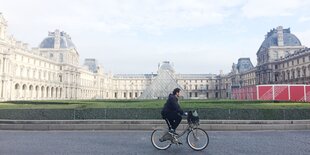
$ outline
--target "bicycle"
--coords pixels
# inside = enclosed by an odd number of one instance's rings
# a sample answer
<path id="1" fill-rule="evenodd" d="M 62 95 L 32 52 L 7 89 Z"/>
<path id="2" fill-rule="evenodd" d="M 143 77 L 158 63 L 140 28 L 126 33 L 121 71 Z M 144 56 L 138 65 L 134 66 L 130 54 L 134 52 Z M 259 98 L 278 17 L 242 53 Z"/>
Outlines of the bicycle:
<path id="1" fill-rule="evenodd" d="M 179 145 L 180 142 L 179 142 L 178 138 L 182 137 L 187 131 L 187 135 L 186 140 L 189 147 L 196 151 L 200 151 L 204 149 L 208 146 L 209 142 L 209 137 L 206 131 L 200 128 L 198 128 L 199 124 L 199 119 L 198 114 L 195 110 L 194 112 L 190 111 L 189 110 L 187 117 L 187 126 L 184 131 L 179 134 L 176 135 L 169 132 L 169 129 L 165 128 L 155 128 L 151 135 L 151 141 L 154 147 L 160 150 L 165 150 L 167 149 L 173 144 Z M 167 126 L 170 126 L 169 122 Z"/>

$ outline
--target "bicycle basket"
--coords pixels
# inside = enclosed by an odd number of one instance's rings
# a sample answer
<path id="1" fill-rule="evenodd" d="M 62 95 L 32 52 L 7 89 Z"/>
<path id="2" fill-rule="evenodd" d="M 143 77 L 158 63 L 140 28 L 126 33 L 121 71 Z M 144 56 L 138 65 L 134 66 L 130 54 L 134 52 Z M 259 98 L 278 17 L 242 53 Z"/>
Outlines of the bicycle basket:
<path id="1" fill-rule="evenodd" d="M 189 123 L 190 124 L 199 125 L 199 119 L 198 114 L 195 110 L 194 112 L 190 111 L 189 110 L 187 119 Z"/>

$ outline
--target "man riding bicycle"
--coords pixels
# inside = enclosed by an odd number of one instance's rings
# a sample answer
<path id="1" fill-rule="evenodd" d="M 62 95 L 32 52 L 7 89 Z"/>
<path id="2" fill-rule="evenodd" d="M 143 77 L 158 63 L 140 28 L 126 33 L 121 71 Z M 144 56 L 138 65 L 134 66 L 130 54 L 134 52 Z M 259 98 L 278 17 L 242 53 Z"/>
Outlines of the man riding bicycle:
<path id="1" fill-rule="evenodd" d="M 169 96 L 161 112 L 162 118 L 165 119 L 165 120 L 169 127 L 169 132 L 176 135 L 178 134 L 175 132 L 182 119 L 181 115 L 186 115 L 186 113 L 184 113 L 179 104 L 178 99 L 180 94 L 180 90 L 179 88 L 175 88 L 172 94 L 169 94 Z"/>
<path id="2" fill-rule="evenodd" d="M 199 126 L 199 119 L 197 111 L 192 111 L 184 112 L 181 108 L 178 99 L 180 95 L 180 89 L 175 87 L 172 94 L 170 94 L 161 112 L 162 117 L 167 123 L 169 128 L 169 132 L 164 128 L 156 128 L 152 133 L 151 137 L 151 141 L 154 147 L 160 150 L 164 150 L 168 148 L 173 144 L 179 145 L 183 143 L 179 141 L 180 136 L 181 137 L 187 133 L 186 141 L 191 148 L 197 151 L 201 151 L 207 147 L 209 143 L 209 138 L 207 132 L 197 126 Z M 178 134 L 175 132 L 182 119 L 181 115 L 187 116 L 187 125 L 183 131 Z"/>

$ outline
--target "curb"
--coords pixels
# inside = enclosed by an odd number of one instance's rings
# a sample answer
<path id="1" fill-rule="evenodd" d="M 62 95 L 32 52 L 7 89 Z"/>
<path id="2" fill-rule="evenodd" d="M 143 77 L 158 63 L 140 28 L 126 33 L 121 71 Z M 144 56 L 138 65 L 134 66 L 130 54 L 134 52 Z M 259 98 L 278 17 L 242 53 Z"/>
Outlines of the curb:
<path id="1" fill-rule="evenodd" d="M 163 127 L 168 127 L 163 120 L 0 120 L 0 130 L 152 130 L 156 128 Z M 205 130 L 210 131 L 223 131 L 262 130 L 310 130 L 310 120 L 201 120 L 199 127 Z M 185 120 L 183 120 L 178 128 L 179 129 L 185 129 L 187 125 Z"/>

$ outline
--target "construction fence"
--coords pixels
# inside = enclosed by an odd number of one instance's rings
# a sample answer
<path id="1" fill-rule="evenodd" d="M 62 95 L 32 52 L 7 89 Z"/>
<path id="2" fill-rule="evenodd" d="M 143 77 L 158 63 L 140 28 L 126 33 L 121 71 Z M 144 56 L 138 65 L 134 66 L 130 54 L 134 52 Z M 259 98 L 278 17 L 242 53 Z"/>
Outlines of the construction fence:
<path id="1" fill-rule="evenodd" d="M 288 84 L 290 85 L 262 85 L 248 86 L 240 88 L 233 88 L 232 90 L 232 94 L 231 94 L 233 99 L 242 100 L 266 100 L 287 101 L 291 101 L 306 102 L 310 102 L 310 85 L 294 85 Z"/>

